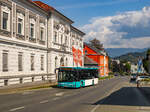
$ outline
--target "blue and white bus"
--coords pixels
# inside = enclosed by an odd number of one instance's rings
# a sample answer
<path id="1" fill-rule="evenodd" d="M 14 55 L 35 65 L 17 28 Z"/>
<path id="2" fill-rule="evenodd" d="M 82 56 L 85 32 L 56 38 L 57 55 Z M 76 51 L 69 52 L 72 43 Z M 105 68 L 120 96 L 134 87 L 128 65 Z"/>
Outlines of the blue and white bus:
<path id="1" fill-rule="evenodd" d="M 93 85 L 98 84 L 98 68 L 91 68 L 75 67 L 62 67 L 55 69 L 58 70 L 58 87 L 76 88 L 84 87 Z"/>

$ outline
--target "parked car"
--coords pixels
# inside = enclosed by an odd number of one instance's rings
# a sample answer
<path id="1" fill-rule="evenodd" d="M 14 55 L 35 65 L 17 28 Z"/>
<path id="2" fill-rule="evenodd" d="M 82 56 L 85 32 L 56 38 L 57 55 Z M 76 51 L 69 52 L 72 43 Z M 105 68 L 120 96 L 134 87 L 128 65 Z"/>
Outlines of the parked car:
<path id="1" fill-rule="evenodd" d="M 137 74 L 131 74 L 131 80 L 136 80 L 137 76 Z"/>
<path id="2" fill-rule="evenodd" d="M 147 78 L 150 78 L 149 76 L 137 76 L 136 81 L 137 82 Z"/>

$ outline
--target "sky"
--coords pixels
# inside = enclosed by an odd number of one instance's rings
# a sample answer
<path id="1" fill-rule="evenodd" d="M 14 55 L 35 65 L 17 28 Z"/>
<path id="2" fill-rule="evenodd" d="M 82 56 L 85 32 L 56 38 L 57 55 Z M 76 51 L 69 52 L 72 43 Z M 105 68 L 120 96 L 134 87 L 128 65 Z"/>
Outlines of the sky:
<path id="1" fill-rule="evenodd" d="M 150 47 L 150 0 L 40 0 L 43 2 L 48 4 L 56 9 L 66 16 L 73 20 L 76 23 L 72 24 L 86 33 L 84 40 L 86 42 L 94 38 L 96 38 L 101 41 L 104 45 L 105 48 L 146 48 Z"/>

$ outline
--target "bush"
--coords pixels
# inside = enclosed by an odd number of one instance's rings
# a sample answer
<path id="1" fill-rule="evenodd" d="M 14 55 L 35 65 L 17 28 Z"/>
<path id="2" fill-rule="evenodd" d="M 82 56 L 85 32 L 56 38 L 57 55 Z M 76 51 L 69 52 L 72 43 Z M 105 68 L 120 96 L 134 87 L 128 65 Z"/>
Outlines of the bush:
<path id="1" fill-rule="evenodd" d="M 114 75 L 108 75 L 110 76 L 100 77 L 99 80 L 110 79 L 114 77 Z"/>
<path id="2" fill-rule="evenodd" d="M 108 75 L 114 75 L 114 73 L 113 72 L 109 72 Z"/>

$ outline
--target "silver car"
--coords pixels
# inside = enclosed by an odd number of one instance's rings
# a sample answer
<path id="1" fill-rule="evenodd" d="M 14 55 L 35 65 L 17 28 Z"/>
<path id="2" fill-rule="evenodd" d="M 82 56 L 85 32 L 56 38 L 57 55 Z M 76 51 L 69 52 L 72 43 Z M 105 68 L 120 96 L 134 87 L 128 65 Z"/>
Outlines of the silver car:
<path id="1" fill-rule="evenodd" d="M 136 82 L 140 81 L 144 79 L 150 78 L 149 76 L 137 76 L 136 81 Z"/>

